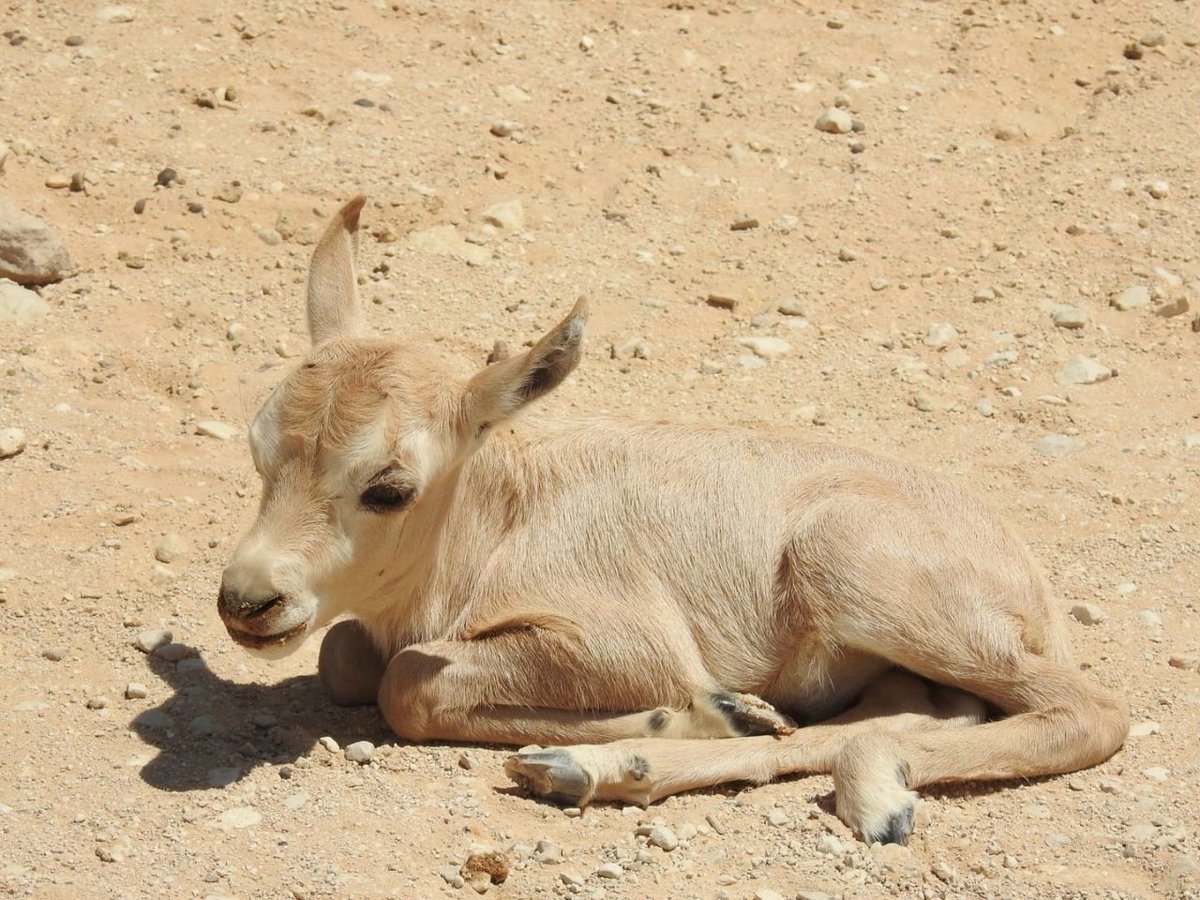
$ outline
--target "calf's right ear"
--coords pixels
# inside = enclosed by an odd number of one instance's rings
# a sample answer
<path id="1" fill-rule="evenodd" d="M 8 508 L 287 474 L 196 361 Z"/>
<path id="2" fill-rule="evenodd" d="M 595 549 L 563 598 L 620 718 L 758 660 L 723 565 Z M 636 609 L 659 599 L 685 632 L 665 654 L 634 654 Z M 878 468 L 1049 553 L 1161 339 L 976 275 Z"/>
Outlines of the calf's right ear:
<path id="1" fill-rule="evenodd" d="M 566 317 L 527 352 L 501 361 L 479 372 L 468 383 L 465 404 L 467 421 L 473 432 L 478 433 L 509 417 L 555 388 L 573 371 L 581 359 L 584 329 L 588 311 L 586 300 L 581 298 Z"/>

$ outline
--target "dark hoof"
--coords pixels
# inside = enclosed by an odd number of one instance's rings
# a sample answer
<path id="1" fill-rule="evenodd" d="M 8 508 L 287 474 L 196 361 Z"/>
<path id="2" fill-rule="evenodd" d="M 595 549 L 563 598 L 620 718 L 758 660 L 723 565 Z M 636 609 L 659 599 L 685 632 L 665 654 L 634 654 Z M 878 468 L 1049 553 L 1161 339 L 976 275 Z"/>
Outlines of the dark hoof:
<path id="1" fill-rule="evenodd" d="M 865 836 L 868 843 L 896 844 L 907 845 L 914 827 L 915 807 L 911 803 L 904 808 L 888 817 L 882 828 L 875 832 Z"/>
<path id="2" fill-rule="evenodd" d="M 743 736 L 786 735 L 795 731 L 795 724 L 765 701 L 750 695 L 718 692 L 710 695 L 711 701 L 716 709 L 722 714 L 737 733 Z"/>
<path id="3" fill-rule="evenodd" d="M 524 789 L 539 797 L 563 806 L 584 806 L 594 793 L 593 779 L 575 760 L 568 751 L 560 748 L 524 750 L 509 757 L 505 763 L 505 771 L 514 782 Z"/>

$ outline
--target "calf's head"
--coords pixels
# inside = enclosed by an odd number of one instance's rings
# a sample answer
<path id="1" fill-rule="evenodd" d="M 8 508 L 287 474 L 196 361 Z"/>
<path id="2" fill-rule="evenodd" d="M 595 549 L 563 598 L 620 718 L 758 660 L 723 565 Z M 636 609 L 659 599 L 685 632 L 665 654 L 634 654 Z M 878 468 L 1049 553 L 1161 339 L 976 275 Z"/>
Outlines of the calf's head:
<path id="1" fill-rule="evenodd" d="M 586 307 L 583 300 L 529 351 L 485 368 L 464 384 L 413 347 L 369 335 L 358 298 L 355 265 L 359 219 L 365 199 L 359 196 L 345 205 L 333 219 L 314 252 L 308 279 L 307 312 L 312 348 L 305 360 L 274 390 L 249 429 L 250 450 L 264 486 L 257 521 L 239 543 L 222 577 L 217 609 L 232 638 L 246 648 L 274 657 L 290 653 L 311 633 L 342 613 L 357 613 L 356 603 L 371 593 L 371 581 L 404 564 L 407 523 L 436 511 L 431 505 L 447 502 L 459 468 L 486 438 L 489 429 L 561 383 L 580 360 Z"/>

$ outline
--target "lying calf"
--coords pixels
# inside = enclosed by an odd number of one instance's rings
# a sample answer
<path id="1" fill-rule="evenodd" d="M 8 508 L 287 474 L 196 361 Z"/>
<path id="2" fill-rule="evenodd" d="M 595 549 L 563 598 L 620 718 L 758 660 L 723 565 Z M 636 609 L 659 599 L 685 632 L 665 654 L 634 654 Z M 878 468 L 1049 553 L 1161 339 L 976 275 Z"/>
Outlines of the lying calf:
<path id="1" fill-rule="evenodd" d="M 911 830 L 916 788 L 934 782 L 1020 778 L 1073 771 L 1108 759 L 1127 736 L 1128 716 L 1124 702 L 1073 668 L 1045 585 L 1022 545 L 974 498 L 929 473 L 863 452 L 734 428 L 630 423 L 596 419 L 512 429 L 508 418 L 558 386 L 580 361 L 586 309 L 582 302 L 527 352 L 492 365 L 462 384 L 408 343 L 369 336 L 357 295 L 355 263 L 361 196 L 338 212 L 313 254 L 306 300 L 313 350 L 272 394 L 252 425 L 249 444 L 264 486 L 259 517 L 223 574 L 217 607 L 229 633 L 242 646 L 282 656 L 342 613 L 353 617 L 327 631 L 320 653 L 320 676 L 335 701 L 346 704 L 377 702 L 398 737 L 551 746 L 520 751 L 506 762 L 508 774 L 538 795 L 578 806 L 597 800 L 648 803 L 673 793 L 733 781 L 763 781 L 784 773 L 833 773 L 838 815 L 867 841 L 905 842 Z"/>

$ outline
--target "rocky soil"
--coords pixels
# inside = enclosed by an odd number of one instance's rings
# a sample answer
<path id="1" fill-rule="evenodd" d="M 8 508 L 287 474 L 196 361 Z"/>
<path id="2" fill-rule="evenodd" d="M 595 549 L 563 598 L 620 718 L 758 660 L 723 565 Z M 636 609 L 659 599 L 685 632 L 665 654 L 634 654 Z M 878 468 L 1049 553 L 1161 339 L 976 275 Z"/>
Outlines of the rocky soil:
<path id="1" fill-rule="evenodd" d="M 759 897 L 1200 897 L 1200 537 L 1198 57 L 1195 4 L 1165 0 L 850 3 L 552 0 L 140 3 L 134 6 L 8 0 L 0 17 L 0 217 L 34 216 L 64 243 L 41 254 L 51 277 L 7 268 L 0 300 L 0 891 L 17 897 L 340 897 L 533 896 L 755 898 Z M 376 329 L 428 344 L 468 373 L 500 339 L 515 348 L 547 327 L 581 293 L 594 301 L 589 350 L 579 373 L 544 406 L 549 417 L 583 410 L 765 425 L 889 452 L 967 482 L 1029 539 L 1055 586 L 1081 665 L 1128 695 L 1136 723 L 1127 748 L 1101 767 L 1066 777 L 932 792 L 911 847 L 864 847 L 833 817 L 827 777 L 675 797 L 647 810 L 596 807 L 579 815 L 536 803 L 509 789 L 501 749 L 396 744 L 375 711 L 333 708 L 314 681 L 316 643 L 277 665 L 252 660 L 229 641 L 214 612 L 219 572 L 237 534 L 252 518 L 258 486 L 243 436 L 250 415 L 306 346 L 301 297 L 307 262 L 323 219 L 355 192 L 369 193 L 361 284 Z"/>

